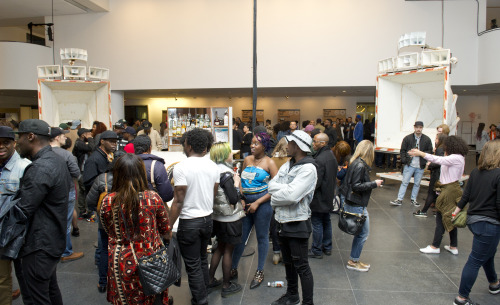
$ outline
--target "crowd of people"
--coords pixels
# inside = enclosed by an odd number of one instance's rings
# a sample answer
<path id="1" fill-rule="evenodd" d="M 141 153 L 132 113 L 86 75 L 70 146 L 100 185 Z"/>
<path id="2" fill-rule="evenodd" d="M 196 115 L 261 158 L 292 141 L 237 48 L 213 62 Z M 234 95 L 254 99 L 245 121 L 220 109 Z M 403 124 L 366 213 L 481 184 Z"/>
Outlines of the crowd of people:
<path id="1" fill-rule="evenodd" d="M 184 133 L 180 142 L 187 158 L 166 169 L 165 161 L 151 152 L 169 149 L 166 139 L 167 124 L 163 123 L 157 132 L 147 120 L 137 121 L 131 126 L 121 119 L 109 131 L 102 122 L 94 122 L 91 130 L 83 128 L 79 119 L 51 128 L 45 121 L 33 119 L 23 121 L 17 126 L 0 126 L 0 231 L 10 241 L 0 246 L 0 299 L 0 304 L 10 304 L 13 296 L 11 275 L 13 264 L 24 304 L 63 304 L 57 280 L 57 264 L 81 259 L 85 253 L 73 251 L 71 237 L 79 237 L 78 218 L 97 223 L 97 247 L 94 256 L 99 275 L 97 290 L 106 294 L 109 302 L 115 304 L 173 304 L 167 289 L 155 296 L 144 292 L 138 270 L 138 260 L 150 256 L 174 239 L 178 242 L 187 275 L 192 304 L 208 304 L 208 295 L 219 289 L 223 299 L 239 292 L 243 289 L 238 282 L 238 266 L 253 228 L 257 241 L 257 268 L 249 288 L 257 289 L 265 279 L 264 268 L 271 237 L 274 264 L 283 263 L 287 281 L 286 292 L 271 305 L 314 304 L 314 276 L 308 261 L 332 255 L 332 231 L 331 214 L 337 202 L 341 212 L 365 218 L 358 233 L 354 234 L 347 269 L 362 272 L 370 271 L 371 264 L 360 261 L 363 247 L 369 236 L 370 222 L 368 207 L 372 190 L 383 186 L 383 181 L 370 179 L 370 170 L 379 160 L 373 145 L 374 122 L 363 121 L 359 115 L 353 118 L 303 121 L 301 130 L 296 122 L 282 122 L 271 127 L 271 121 L 252 129 L 238 118 L 233 121 L 233 146 L 226 142 L 215 142 L 211 132 L 197 128 Z M 432 244 L 419 250 L 426 254 L 438 254 L 444 233 L 449 231 L 450 243 L 443 248 L 453 254 L 458 255 L 458 231 L 454 222 L 461 210 L 467 210 L 467 223 L 474 236 L 472 251 L 463 270 L 459 292 L 453 304 L 476 304 L 468 298 L 480 268 L 484 268 L 492 295 L 500 293 L 500 286 L 494 265 L 494 258 L 500 238 L 500 145 L 499 129 L 490 126 L 490 133 L 484 131 L 485 124 L 480 124 L 476 135 L 478 160 L 463 192 L 460 184 L 469 147 L 462 138 L 450 134 L 448 126 L 440 124 L 435 142 L 423 133 L 424 122 L 416 121 L 413 132 L 403 139 L 400 152 L 403 178 L 397 197 L 390 204 L 401 207 L 411 177 L 414 181 L 410 204 L 419 208 L 417 197 L 424 169 L 431 169 L 431 180 L 424 208 L 413 214 L 424 218 L 433 203 L 436 210 L 436 227 Z M 240 172 L 234 166 L 234 154 L 243 158 Z M 222 265 L 222 279 L 215 278 L 218 265 Z M 212 246 L 210 262 L 207 249 L 214 239 L 218 242 Z M 174 235 L 172 228 L 177 221 L 178 226 Z"/>

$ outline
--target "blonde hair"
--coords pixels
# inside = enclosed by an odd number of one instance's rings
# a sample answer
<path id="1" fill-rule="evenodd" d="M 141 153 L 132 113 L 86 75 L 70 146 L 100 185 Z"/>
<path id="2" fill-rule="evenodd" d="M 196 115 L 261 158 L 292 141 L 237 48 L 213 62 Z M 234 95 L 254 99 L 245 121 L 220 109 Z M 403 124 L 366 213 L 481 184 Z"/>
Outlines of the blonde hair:
<path id="1" fill-rule="evenodd" d="M 488 141 L 483 148 L 478 161 L 478 170 L 491 170 L 500 167 L 500 140 L 494 140 L 492 141 Z"/>
<path id="2" fill-rule="evenodd" d="M 272 156 L 275 157 L 277 152 L 278 156 L 276 157 L 287 157 L 288 153 L 287 152 L 287 146 L 288 142 L 284 136 L 278 143 L 272 153 Z"/>
<path id="3" fill-rule="evenodd" d="M 358 144 L 354 153 L 352 157 L 351 158 L 350 163 L 351 163 L 359 157 L 359 158 L 363 159 L 368 166 L 372 166 L 374 159 L 374 149 L 373 144 L 371 141 L 367 140 L 363 140 Z"/>
<path id="4" fill-rule="evenodd" d="M 445 135 L 449 135 L 450 131 L 450 129 L 448 125 L 446 124 L 442 124 L 438 126 L 437 129 L 442 128 L 442 133 L 447 134 Z"/>
<path id="5" fill-rule="evenodd" d="M 218 142 L 214 144 L 213 144 L 210 150 L 210 159 L 217 164 L 220 164 L 225 162 L 228 158 L 232 151 L 231 148 L 230 144 L 227 142 Z"/>

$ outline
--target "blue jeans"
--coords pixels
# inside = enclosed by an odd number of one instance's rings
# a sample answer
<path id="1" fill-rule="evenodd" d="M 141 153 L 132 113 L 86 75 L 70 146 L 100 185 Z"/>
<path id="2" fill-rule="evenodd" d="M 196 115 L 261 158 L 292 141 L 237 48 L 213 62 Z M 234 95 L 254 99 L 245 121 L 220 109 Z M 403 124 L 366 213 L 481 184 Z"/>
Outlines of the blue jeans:
<path id="1" fill-rule="evenodd" d="M 73 254 L 71 238 L 72 217 L 76 200 L 76 192 L 74 188 L 74 187 L 70 190 L 69 194 L 68 205 L 67 227 L 66 242 L 66 246 L 65 250 L 62 255 L 62 257 L 66 257 L 72 254 Z"/>
<path id="2" fill-rule="evenodd" d="M 414 178 L 414 184 L 412 190 L 411 196 L 411 200 L 416 200 L 419 191 L 420 185 L 421 180 L 424 172 L 424 169 L 417 168 L 406 165 L 404 165 L 403 176 L 403 180 L 402 182 L 399 190 L 397 199 L 399 200 L 403 200 L 405 194 L 408 186 L 410 182 L 412 175 Z"/>
<path id="3" fill-rule="evenodd" d="M 362 229 L 361 233 L 353 238 L 350 256 L 350 260 L 355 261 L 359 261 L 360 256 L 364 245 L 368 237 L 369 233 L 369 216 L 367 208 L 360 207 L 356 206 L 352 206 L 345 202 L 344 206 L 344 210 L 347 212 L 365 215 L 367 217 Z"/>
<path id="4" fill-rule="evenodd" d="M 312 237 L 311 253 L 318 255 L 322 255 L 322 251 L 332 251 L 332 228 L 330 216 L 330 213 L 322 213 L 312 212 L 311 219 L 313 232 Z"/>
<path id="5" fill-rule="evenodd" d="M 478 272 L 481 266 L 484 270 L 489 283 L 496 283 L 498 279 L 494 265 L 494 260 L 496 252 L 500 239 L 500 225 L 496 225 L 483 221 L 468 225 L 470 230 L 474 235 L 473 239 L 472 250 L 462 272 L 459 290 L 459 295 L 462 297 L 467 298 L 477 278 Z"/>
<path id="6" fill-rule="evenodd" d="M 261 204 L 258 208 L 255 213 L 247 213 L 243 220 L 242 240 L 240 244 L 235 247 L 232 258 L 232 269 L 236 269 L 238 265 L 245 247 L 245 243 L 247 240 L 252 227 L 255 225 L 255 227 L 258 245 L 258 265 L 257 270 L 262 271 L 265 263 L 265 261 L 269 247 L 269 231 L 270 223 L 273 211 L 269 201 L 268 201 Z M 266 194 L 268 193 L 266 191 L 256 194 L 245 194 L 247 199 L 246 203 L 251 203 L 255 201 Z"/>

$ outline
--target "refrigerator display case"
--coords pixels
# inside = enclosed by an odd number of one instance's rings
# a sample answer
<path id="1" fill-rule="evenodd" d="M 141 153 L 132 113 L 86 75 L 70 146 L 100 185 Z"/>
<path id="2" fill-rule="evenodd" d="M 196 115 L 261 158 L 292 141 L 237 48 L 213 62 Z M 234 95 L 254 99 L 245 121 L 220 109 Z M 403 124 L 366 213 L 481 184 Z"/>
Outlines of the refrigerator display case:
<path id="1" fill-rule="evenodd" d="M 228 142 L 232 145 L 232 107 L 170 107 L 165 111 L 163 120 L 167 123 L 168 131 L 168 135 L 169 151 L 182 151 L 181 140 L 183 134 L 195 128 L 201 128 L 211 132 L 214 137 L 214 142 Z"/>

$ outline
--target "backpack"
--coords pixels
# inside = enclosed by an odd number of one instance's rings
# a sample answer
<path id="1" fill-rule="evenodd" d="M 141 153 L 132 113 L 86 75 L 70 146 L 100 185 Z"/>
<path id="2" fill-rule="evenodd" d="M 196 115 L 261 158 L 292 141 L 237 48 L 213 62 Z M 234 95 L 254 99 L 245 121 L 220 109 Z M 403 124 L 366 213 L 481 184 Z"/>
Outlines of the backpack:
<path id="1" fill-rule="evenodd" d="M 107 172 L 106 172 L 104 177 L 105 179 L 105 191 L 100 194 L 98 201 L 97 212 L 100 213 L 100 211 L 103 199 L 108 195 L 108 191 L 107 176 Z"/>

